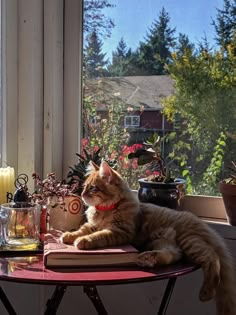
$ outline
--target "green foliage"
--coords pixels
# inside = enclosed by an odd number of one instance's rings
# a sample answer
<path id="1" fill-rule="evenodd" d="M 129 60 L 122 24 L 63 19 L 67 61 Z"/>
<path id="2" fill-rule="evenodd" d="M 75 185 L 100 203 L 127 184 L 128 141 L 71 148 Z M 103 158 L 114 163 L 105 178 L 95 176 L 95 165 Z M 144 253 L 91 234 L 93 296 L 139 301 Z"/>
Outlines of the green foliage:
<path id="1" fill-rule="evenodd" d="M 87 40 L 87 36 L 91 34 L 92 32 L 96 31 L 99 37 L 106 38 L 111 36 L 111 31 L 114 26 L 115 26 L 113 20 L 109 17 L 108 17 L 102 12 L 106 8 L 110 8 L 115 7 L 107 0 L 84 0 L 84 5 L 83 9 L 84 13 L 83 25 L 83 29 L 85 36 L 85 40 Z"/>
<path id="2" fill-rule="evenodd" d="M 187 132 L 179 135 L 174 138 L 172 142 L 172 150 L 169 154 L 169 157 L 174 161 L 178 161 L 178 166 L 174 166 L 178 171 L 181 170 L 183 176 L 186 180 L 186 190 L 188 194 L 200 194 L 215 195 L 219 194 L 218 189 L 218 185 L 223 167 L 223 160 L 225 152 L 227 136 L 222 132 L 217 140 L 216 144 L 210 153 L 206 150 L 208 152 L 207 159 L 204 159 L 202 155 L 199 155 L 199 149 L 194 144 L 194 138 L 191 138 L 192 146 L 189 142 L 188 134 Z M 203 153 L 203 150 L 200 150 L 201 154 Z M 187 141 L 183 141 L 184 137 Z"/>
<path id="3" fill-rule="evenodd" d="M 72 185 L 77 184 L 76 186 L 76 190 L 74 190 L 74 193 L 76 193 L 80 195 L 83 189 L 83 185 L 87 175 L 88 168 L 90 161 L 94 162 L 97 166 L 100 166 L 102 159 L 101 154 L 101 150 L 102 149 L 98 148 L 94 150 L 90 152 L 89 152 L 85 149 L 83 149 L 83 154 L 76 153 L 76 154 L 78 158 L 78 162 L 72 167 L 68 167 L 70 168 L 70 170 L 67 175 L 68 181 L 68 185 L 70 186 L 74 186 Z M 105 161 L 113 168 L 115 168 L 116 164 L 116 160 L 109 160 L 109 159 Z"/>
<path id="4" fill-rule="evenodd" d="M 191 145 L 191 149 L 186 154 L 186 169 L 183 175 L 192 177 L 190 186 L 194 193 L 210 193 L 214 194 L 218 192 L 217 181 L 219 177 L 223 161 L 232 160 L 235 153 L 232 149 L 228 140 L 226 147 L 222 148 L 221 141 L 215 148 L 215 144 L 218 140 L 219 134 L 235 134 L 236 130 L 236 109 L 235 105 L 236 99 L 236 57 L 234 52 L 236 51 L 236 40 L 234 39 L 227 47 L 227 54 L 220 51 L 211 51 L 207 49 L 207 42 L 202 43 L 199 52 L 194 52 L 190 49 L 185 51 L 183 55 L 177 53 L 173 53 L 173 63 L 168 66 L 169 71 L 175 82 L 175 94 L 163 101 L 164 107 L 164 112 L 173 122 L 176 113 L 180 114 L 182 118 L 182 125 L 186 127 L 179 131 L 179 137 L 184 144 L 180 144 L 179 153 L 174 155 L 183 158 L 181 151 L 186 151 L 186 144 Z M 219 155 L 222 149 L 225 151 L 224 158 Z M 178 143 L 174 143 L 175 153 L 177 144 Z M 191 167 L 187 167 L 187 161 Z M 202 175 L 206 172 L 205 176 Z"/>
<path id="5" fill-rule="evenodd" d="M 100 39 L 109 36 L 114 25 L 113 21 L 105 16 L 101 11 L 106 7 L 114 7 L 107 1 L 92 1 L 86 0 L 85 5 L 84 27 L 85 31 L 86 47 L 84 51 L 85 64 L 87 68 L 88 76 L 96 78 L 98 73 L 95 68 L 100 67 L 103 69 L 103 75 L 108 76 L 154 75 L 160 75 L 168 73 L 166 66 L 172 61 L 171 51 L 175 48 L 181 56 L 186 49 L 193 49 L 194 45 L 190 43 L 188 36 L 184 34 L 180 33 L 178 37 L 178 42 L 176 46 L 175 28 L 171 28 L 170 23 L 170 16 L 163 6 L 157 19 L 155 19 L 148 31 L 144 40 L 140 42 L 138 48 L 134 51 L 128 48 L 123 38 L 119 41 L 115 51 L 112 52 L 112 60 L 110 64 L 105 59 L 105 54 L 101 53 L 102 43 Z M 93 34 L 96 34 L 96 38 L 94 38 Z"/>
<path id="6" fill-rule="evenodd" d="M 149 169 L 149 174 L 147 178 L 149 181 L 158 182 L 172 182 L 175 180 L 170 176 L 170 172 L 168 168 L 165 160 L 161 153 L 161 148 L 163 139 L 157 134 L 159 133 L 154 133 L 148 138 L 144 144 L 146 148 L 139 148 L 134 152 L 133 152 L 128 155 L 128 159 L 137 159 L 138 165 L 147 165 L 147 169 Z"/>
<path id="7" fill-rule="evenodd" d="M 202 190 L 203 188 L 204 193 L 210 195 L 215 195 L 218 191 L 219 175 L 222 169 L 223 163 L 223 159 L 225 151 L 226 143 L 227 136 L 222 132 L 221 132 L 218 141 L 217 139 L 217 143 L 214 148 L 213 155 L 213 156 L 209 165 L 203 175 L 203 181 L 201 187 Z"/>
<path id="8" fill-rule="evenodd" d="M 217 12 L 216 21 L 212 21 L 215 28 L 216 34 L 216 41 L 219 46 L 225 51 L 227 52 L 227 46 L 230 45 L 235 35 L 236 23 L 236 2 L 231 0 L 224 0 L 224 4 L 222 9 L 217 9 Z"/>
<path id="9" fill-rule="evenodd" d="M 169 63 L 171 56 L 171 48 L 173 48 L 175 44 L 175 38 L 174 34 L 176 29 L 170 27 L 170 16 L 163 7 L 159 15 L 158 20 L 155 20 L 146 36 L 145 42 L 141 42 L 138 51 L 139 55 L 138 60 L 139 65 L 142 70 L 142 75 L 155 75 L 166 74 L 165 65 Z"/>
<path id="10" fill-rule="evenodd" d="M 76 153 L 77 157 L 78 157 L 78 161 L 73 167 L 69 167 L 70 169 L 69 173 L 67 174 L 68 182 L 69 185 L 73 185 L 74 183 L 78 183 L 78 187 L 76 193 L 81 194 L 83 188 L 83 184 L 86 178 L 87 169 L 90 161 L 93 161 L 96 165 L 100 165 L 101 162 L 100 149 L 95 150 L 91 153 L 84 149 L 82 154 L 80 154 Z"/>
<path id="11" fill-rule="evenodd" d="M 183 136 L 187 133 L 182 132 L 181 136 L 175 132 L 170 132 L 172 133 L 167 134 L 166 139 L 167 142 L 169 142 L 169 146 L 171 147 L 171 151 L 168 153 L 168 157 L 171 161 L 171 165 L 172 173 L 175 174 L 181 174 L 186 181 L 186 192 L 190 194 L 193 193 L 192 179 L 190 170 L 189 161 L 189 152 L 191 152 L 191 145 L 187 142 L 183 140 Z"/>
<path id="12" fill-rule="evenodd" d="M 171 51 L 174 47 L 176 43 L 175 32 L 175 28 L 170 28 L 170 16 L 163 7 L 157 19 L 152 24 L 148 31 L 144 40 L 139 45 L 135 52 L 128 48 L 122 37 L 119 42 L 116 49 L 112 54 L 112 62 L 108 67 L 109 75 L 114 76 L 146 75 L 159 75 L 167 73 L 166 64 L 169 64 L 171 59 Z M 182 34 L 180 36 L 180 49 L 191 46 L 187 37 Z"/>
<path id="13" fill-rule="evenodd" d="M 94 95 L 84 99 L 84 113 L 83 111 L 84 118 L 84 124 L 85 136 L 89 141 L 91 148 L 98 147 L 104 152 L 108 155 L 114 154 L 116 158 L 121 145 L 127 143 L 128 135 L 126 131 L 123 126 L 124 118 L 126 111 L 126 106 L 117 98 L 119 97 L 113 95 L 105 105 L 104 115 L 101 113 L 97 115 L 96 106 L 99 102 L 99 94 Z M 105 95 L 100 94 L 101 98 L 101 103 L 102 105 L 102 100 Z M 93 118 L 95 122 L 90 122 Z M 101 90 L 102 94 L 105 90 Z"/>
<path id="14" fill-rule="evenodd" d="M 131 49 L 128 49 L 126 44 L 123 38 L 122 37 L 118 44 L 116 50 L 112 52 L 112 62 L 108 67 L 109 74 L 112 76 L 116 76 L 120 77 L 121 76 L 125 76 L 130 74 L 130 67 L 132 55 Z"/>
<path id="15" fill-rule="evenodd" d="M 102 53 L 102 44 L 101 39 L 100 41 L 97 34 L 94 30 L 91 35 L 88 37 L 88 41 L 86 47 L 85 45 L 84 54 L 84 66 L 87 79 L 88 78 L 96 78 L 106 73 L 106 69 L 105 68 L 107 64 L 108 66 L 108 60 L 105 60 L 105 58 L 106 54 Z"/>
<path id="16" fill-rule="evenodd" d="M 182 33 L 179 33 L 179 34 L 176 47 L 175 46 L 176 53 L 180 56 L 181 56 L 185 55 L 187 51 L 193 51 L 195 46 L 190 41 L 187 35 Z"/>
<path id="17" fill-rule="evenodd" d="M 232 54 L 236 46 L 236 40 L 227 47 L 228 54 L 226 58 L 220 51 L 213 53 L 203 50 L 196 56 L 191 50 L 186 51 L 185 55 L 181 56 L 177 54 L 173 53 L 173 63 L 168 66 L 169 71 L 175 82 L 175 94 L 165 104 L 165 113 L 170 116 L 176 112 L 180 113 L 182 117 L 186 119 L 191 126 L 195 129 L 195 127 L 202 128 L 205 132 L 211 134 L 215 140 L 221 130 L 230 130 L 235 125 L 235 116 L 236 112 L 235 108 L 236 94 L 235 88 L 236 84 L 236 57 Z M 225 110 L 227 105 L 227 110 Z"/>
<path id="18" fill-rule="evenodd" d="M 134 52 L 129 49 L 122 38 L 113 54 L 112 65 L 102 64 L 105 56 L 94 66 L 98 72 L 92 76 L 100 77 L 110 75 L 114 76 L 159 74 L 170 73 L 175 83 L 175 94 L 163 100 L 164 108 L 164 113 L 170 120 L 174 121 L 176 114 L 181 115 L 181 127 L 177 132 L 167 135 L 164 141 L 169 144 L 165 148 L 165 159 L 176 174 L 180 169 L 187 182 L 187 193 L 210 193 L 214 194 L 218 191 L 217 182 L 223 174 L 223 165 L 235 158 L 235 144 L 227 138 L 227 146 L 225 135 L 236 135 L 236 39 L 236 13 L 235 0 L 224 0 L 224 6 L 222 10 L 218 9 L 217 19 L 213 23 L 216 33 L 216 41 L 221 47 L 213 52 L 205 38 L 196 49 L 185 34 L 179 34 L 176 44 L 175 29 L 170 27 L 170 17 L 163 7 L 157 20 L 155 20 L 148 32 L 145 39 Z M 95 90 L 88 89 L 87 82 L 85 86 L 86 91 L 84 101 L 84 129 L 90 148 L 100 147 L 106 156 L 113 156 L 117 158 L 123 158 L 119 166 L 129 181 L 132 173 L 138 174 L 135 164 L 131 173 L 130 162 L 123 154 L 123 146 L 127 144 L 128 132 L 122 127 L 127 105 L 121 101 L 119 97 L 112 95 L 101 80 Z M 100 10 L 109 3 L 105 1 L 86 1 L 92 5 L 100 3 Z M 97 115 L 97 106 L 102 105 L 108 116 Z M 154 157 L 150 152 L 138 160 L 143 164 L 149 159 Z M 90 48 L 90 53 L 94 53 L 96 47 Z M 97 123 L 91 123 L 92 116 Z M 107 67 L 109 73 L 103 70 Z"/>
<path id="19" fill-rule="evenodd" d="M 127 114 L 127 104 L 123 102 L 119 96 L 119 93 L 111 93 L 111 88 L 109 84 L 106 80 L 101 79 L 99 80 L 85 80 L 85 86 L 83 116 L 83 121 L 84 139 L 83 147 L 91 152 L 97 148 L 101 148 L 101 153 L 104 159 L 109 160 L 116 160 L 117 162 L 116 166 L 118 171 L 129 184 L 131 188 L 137 189 L 137 177 L 142 173 L 142 169 L 139 169 L 137 163 L 128 160 L 127 156 L 136 146 L 129 147 L 128 144 L 129 134 L 124 127 L 124 119 Z"/>

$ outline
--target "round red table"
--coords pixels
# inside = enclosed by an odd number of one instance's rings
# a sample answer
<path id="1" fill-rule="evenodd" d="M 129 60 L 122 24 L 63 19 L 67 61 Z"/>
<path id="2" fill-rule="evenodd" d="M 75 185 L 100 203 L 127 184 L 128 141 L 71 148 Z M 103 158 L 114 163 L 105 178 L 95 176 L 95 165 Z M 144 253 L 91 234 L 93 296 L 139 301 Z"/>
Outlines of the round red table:
<path id="1" fill-rule="evenodd" d="M 164 293 L 162 301 L 157 315 L 164 315 L 166 311 L 177 277 L 187 274 L 199 269 L 199 266 L 186 262 L 182 262 L 172 265 L 151 269 L 136 267 L 125 267 L 73 268 L 61 268 L 47 269 L 44 267 L 42 254 L 34 255 L 27 254 L 27 256 L 16 254 L 0 255 L 0 280 L 3 281 L 34 284 L 55 285 L 56 287 L 52 297 L 47 301 L 45 313 L 43 314 L 51 315 L 55 314 L 63 297 L 66 290 L 67 286 L 83 286 L 85 292 L 92 302 L 99 315 L 106 315 L 107 313 L 98 293 L 96 286 L 101 285 L 109 285 L 137 283 L 168 279 L 167 286 Z M 2 288 L 0 286 L 0 298 L 9 314 L 13 315 L 17 314 Z"/>

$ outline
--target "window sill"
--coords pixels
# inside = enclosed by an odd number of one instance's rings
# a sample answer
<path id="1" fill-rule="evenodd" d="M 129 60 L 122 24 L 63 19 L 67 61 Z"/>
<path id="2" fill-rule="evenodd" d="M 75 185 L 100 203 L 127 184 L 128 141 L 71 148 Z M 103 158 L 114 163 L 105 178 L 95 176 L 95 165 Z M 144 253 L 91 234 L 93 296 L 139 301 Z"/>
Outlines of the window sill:
<path id="1" fill-rule="evenodd" d="M 236 240 L 236 226 L 232 226 L 228 223 L 222 197 L 203 196 L 191 195 L 187 195 L 184 199 L 182 207 L 182 210 L 189 211 L 195 214 L 208 224 L 221 235 L 224 239 L 229 240 Z"/>
<path id="2" fill-rule="evenodd" d="M 224 205 L 222 197 L 209 196 L 201 195 L 185 195 L 181 208 L 181 210 L 188 211 L 196 215 L 206 222 L 222 236 L 226 239 L 232 240 L 236 240 L 236 226 L 232 226 L 228 223 L 227 219 Z M 133 191 L 136 193 L 138 191 Z"/>
<path id="3" fill-rule="evenodd" d="M 189 211 L 195 214 L 200 217 L 205 218 L 208 220 L 212 220 L 218 222 L 227 222 L 227 219 L 224 205 L 222 197 L 209 196 L 201 195 L 186 195 L 184 198 L 181 208 L 182 210 Z"/>

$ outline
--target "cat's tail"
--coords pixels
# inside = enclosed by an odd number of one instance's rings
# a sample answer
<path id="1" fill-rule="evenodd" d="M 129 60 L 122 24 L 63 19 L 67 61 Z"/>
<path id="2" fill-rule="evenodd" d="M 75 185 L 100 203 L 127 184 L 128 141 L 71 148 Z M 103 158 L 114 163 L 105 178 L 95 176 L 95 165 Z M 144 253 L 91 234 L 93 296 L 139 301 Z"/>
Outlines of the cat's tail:
<path id="1" fill-rule="evenodd" d="M 220 260 L 220 282 L 218 287 L 216 291 L 216 301 L 217 315 L 236 315 L 236 286 L 235 267 L 230 252 L 223 246 L 218 247 L 218 253 Z"/>

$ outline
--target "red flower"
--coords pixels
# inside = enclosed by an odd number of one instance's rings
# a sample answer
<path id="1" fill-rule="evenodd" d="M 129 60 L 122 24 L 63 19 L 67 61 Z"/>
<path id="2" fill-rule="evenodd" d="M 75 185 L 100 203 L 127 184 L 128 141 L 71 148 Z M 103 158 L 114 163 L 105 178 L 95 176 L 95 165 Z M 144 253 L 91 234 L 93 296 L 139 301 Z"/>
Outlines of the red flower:
<path id="1" fill-rule="evenodd" d="M 99 147 L 98 146 L 94 146 L 93 151 L 95 152 L 99 150 Z"/>
<path id="2" fill-rule="evenodd" d="M 122 150 L 124 155 L 129 155 L 127 154 L 132 153 L 134 152 L 138 149 L 143 147 L 142 144 L 134 144 L 134 145 L 127 147 L 129 146 L 125 145 L 122 147 Z"/>
<path id="3" fill-rule="evenodd" d="M 84 138 L 83 138 L 81 142 L 82 142 L 82 148 L 85 148 L 86 147 L 88 143 L 88 139 Z"/>

